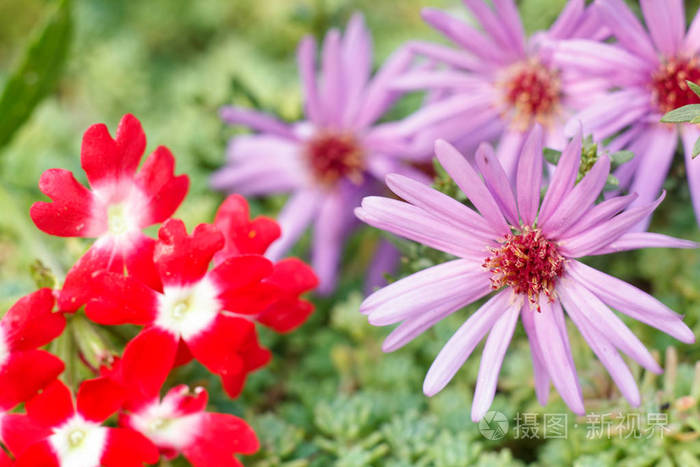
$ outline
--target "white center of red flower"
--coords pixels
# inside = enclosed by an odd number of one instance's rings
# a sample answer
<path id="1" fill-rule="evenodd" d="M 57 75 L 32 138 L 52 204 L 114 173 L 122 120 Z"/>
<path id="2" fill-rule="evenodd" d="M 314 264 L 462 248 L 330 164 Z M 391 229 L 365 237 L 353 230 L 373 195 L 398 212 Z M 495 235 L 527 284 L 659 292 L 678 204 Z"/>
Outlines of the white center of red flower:
<path id="1" fill-rule="evenodd" d="M 364 167 L 364 153 L 355 137 L 349 133 L 343 132 L 321 131 L 310 139 L 306 144 L 304 152 L 314 178 L 324 185 L 329 186 L 333 185 L 341 179 L 347 179 L 356 184 L 362 183 Z"/>
<path id="2" fill-rule="evenodd" d="M 210 326 L 221 309 L 221 304 L 218 298 L 219 290 L 205 277 L 194 285 L 182 287 L 165 287 L 163 294 L 159 296 L 158 314 L 154 324 L 186 340 L 198 334 Z"/>
<path id="3" fill-rule="evenodd" d="M 107 436 L 107 429 L 93 422 L 88 421 L 76 414 L 60 427 L 56 428 L 49 438 L 50 443 L 60 462 L 61 467 L 98 467 L 105 447 Z"/>
<path id="4" fill-rule="evenodd" d="M 525 226 L 521 232 L 508 234 L 498 248 L 489 248 L 492 254 L 484 260 L 483 266 L 492 273 L 491 281 L 494 291 L 503 287 L 511 287 L 515 293 L 527 296 L 531 304 L 537 305 L 539 301 L 539 296 L 542 292 L 552 301 L 554 288 L 558 277 L 562 274 L 564 265 L 564 257 L 559 253 L 555 244 L 545 238 L 540 230 Z"/>
<path id="5" fill-rule="evenodd" d="M 134 234 L 140 233 L 144 225 L 144 220 L 148 215 L 148 208 L 149 202 L 145 195 L 130 181 L 103 185 L 94 189 L 95 201 L 92 216 L 106 228 L 105 235 L 118 242 L 129 242 Z"/>
<path id="6" fill-rule="evenodd" d="M 191 444 L 196 438 L 201 428 L 201 412 L 182 416 L 177 414 L 177 408 L 165 398 L 162 402 L 156 402 L 148 406 L 143 410 L 130 416 L 129 423 L 132 428 L 142 433 L 158 446 L 181 450 Z"/>
<path id="7" fill-rule="evenodd" d="M 689 59 L 685 58 L 676 57 L 667 60 L 656 70 L 652 76 L 651 86 L 653 95 L 654 102 L 662 114 L 679 107 L 690 104 L 696 104 L 700 103 L 700 98 L 686 85 L 686 80 L 696 83 L 700 82 L 700 65 L 697 56 Z"/>
<path id="8" fill-rule="evenodd" d="M 535 122 L 546 125 L 550 122 L 557 111 L 560 102 L 561 86 L 558 72 L 549 68 L 537 60 L 532 59 L 514 65 L 507 70 L 501 85 L 503 90 L 504 99 L 508 108 L 514 110 L 515 114 L 514 119 L 516 124 L 525 128 Z"/>

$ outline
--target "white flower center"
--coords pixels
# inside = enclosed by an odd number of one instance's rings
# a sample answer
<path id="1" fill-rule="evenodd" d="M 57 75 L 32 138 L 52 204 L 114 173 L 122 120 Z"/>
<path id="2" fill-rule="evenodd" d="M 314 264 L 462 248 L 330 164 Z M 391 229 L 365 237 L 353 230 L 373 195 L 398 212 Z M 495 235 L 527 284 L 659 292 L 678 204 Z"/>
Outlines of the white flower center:
<path id="1" fill-rule="evenodd" d="M 160 327 L 169 331 L 187 340 L 208 328 L 212 323 L 221 309 L 221 304 L 218 298 L 219 291 L 212 282 L 205 278 L 195 284 L 187 287 L 165 287 L 163 295 L 159 296 L 158 313 L 155 324 Z"/>
<path id="2" fill-rule="evenodd" d="M 146 436 L 158 446 L 174 448 L 180 450 L 192 443 L 200 430 L 201 420 L 201 412 L 182 416 L 177 414 L 177 408 L 165 398 L 162 402 L 156 402 L 148 406 L 140 412 L 132 414 L 129 418 L 129 425 Z"/>
<path id="3" fill-rule="evenodd" d="M 99 467 L 106 443 L 108 429 L 93 422 L 88 421 L 76 414 L 60 427 L 56 428 L 49 438 L 49 442 L 57 456 L 61 467 Z"/>
<path id="4" fill-rule="evenodd" d="M 106 229 L 100 238 L 109 239 L 125 246 L 131 242 L 135 235 L 140 233 L 148 218 L 149 200 L 139 188 L 135 186 L 131 180 L 125 180 L 105 184 L 93 189 L 94 195 L 93 216 L 100 229 Z"/>
<path id="5" fill-rule="evenodd" d="M 125 207 L 123 203 L 116 203 L 108 206 L 107 212 L 109 232 L 113 235 L 120 235 L 126 233 L 129 229 L 129 225 L 128 220 L 125 215 Z"/>

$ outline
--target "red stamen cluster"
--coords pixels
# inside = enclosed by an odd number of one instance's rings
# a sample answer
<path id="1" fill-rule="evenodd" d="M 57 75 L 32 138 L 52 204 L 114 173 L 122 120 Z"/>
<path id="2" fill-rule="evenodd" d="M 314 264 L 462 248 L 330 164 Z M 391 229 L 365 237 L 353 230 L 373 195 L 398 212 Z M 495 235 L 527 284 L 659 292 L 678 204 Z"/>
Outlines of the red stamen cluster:
<path id="1" fill-rule="evenodd" d="M 494 290 L 504 287 L 511 287 L 515 293 L 526 295 L 531 303 L 539 308 L 538 301 L 540 293 L 544 293 L 549 299 L 553 301 L 553 292 L 556 281 L 563 271 L 564 258 L 560 255 L 555 245 L 544 237 L 540 230 L 525 227 L 521 233 L 515 234 L 508 234 L 499 248 L 491 248 L 492 255 L 485 259 L 483 266 L 492 272 L 491 282 Z"/>
<path id="2" fill-rule="evenodd" d="M 507 72 L 507 77 L 504 83 L 505 100 L 507 104 L 515 109 L 515 118 L 524 126 L 528 126 L 535 121 L 544 124 L 548 123 L 558 106 L 560 98 L 560 83 L 558 73 L 550 69 L 538 61 L 531 60 L 514 66 Z"/>
<path id="3" fill-rule="evenodd" d="M 346 178 L 357 184 L 362 183 L 364 161 L 363 152 L 354 136 L 348 133 L 322 132 L 311 139 L 306 145 L 306 154 L 314 176 L 325 185 L 332 185 L 342 178 Z"/>
<path id="4" fill-rule="evenodd" d="M 686 105 L 700 103 L 700 98 L 686 85 L 686 80 L 693 82 L 700 82 L 700 64 L 695 56 L 694 57 L 690 59 L 684 58 L 673 58 L 666 61 L 659 68 L 652 76 L 651 85 L 655 103 L 658 107 L 661 113 L 665 113 L 676 108 Z"/>

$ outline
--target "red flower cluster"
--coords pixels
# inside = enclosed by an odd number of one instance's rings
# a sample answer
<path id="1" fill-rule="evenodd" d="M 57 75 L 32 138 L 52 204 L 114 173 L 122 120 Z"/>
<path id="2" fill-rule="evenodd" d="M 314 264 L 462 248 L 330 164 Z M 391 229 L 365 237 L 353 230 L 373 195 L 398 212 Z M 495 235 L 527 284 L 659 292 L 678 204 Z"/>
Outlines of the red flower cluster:
<path id="1" fill-rule="evenodd" d="M 317 286 L 318 280 L 309 266 L 294 257 L 274 264 L 263 256 L 269 245 L 281 235 L 277 222 L 262 217 L 251 220 L 246 199 L 232 194 L 219 208 L 214 224 L 200 224 L 189 236 L 182 221 L 171 217 L 186 195 L 189 183 L 187 175 L 174 176 L 174 158 L 168 149 L 159 146 L 137 171 L 147 141 L 138 119 L 126 114 L 113 139 L 104 125 L 92 125 L 84 135 L 80 161 L 92 189 L 85 188 L 66 170 L 54 169 L 44 172 L 38 186 L 54 201 L 34 203 L 30 215 L 39 229 L 56 236 L 97 238 L 93 245 L 70 270 L 60 291 L 41 289 L 19 300 L 0 321 L 0 441 L 10 455 L 0 448 L 0 466 L 137 466 L 158 461 L 160 453 L 171 459 L 181 453 L 195 466 L 239 466 L 235 453 L 251 454 L 259 448 L 254 431 L 242 420 L 232 415 L 205 412 L 208 395 L 202 387 L 191 392 L 183 385 L 171 388 L 161 400 L 160 392 L 172 368 L 195 359 L 221 378 L 224 389 L 232 398 L 241 393 L 247 374 L 267 364 L 271 353 L 259 344 L 255 322 L 279 332 L 289 332 L 304 322 L 314 307 L 299 296 Z M 56 378 L 65 370 L 63 361 L 40 348 L 60 336 L 72 321 L 66 317 L 78 313 L 101 325 L 133 324 L 143 328 L 125 347 L 121 357 L 107 357 L 95 378 L 81 382 L 74 404 L 70 388 Z M 143 228 L 163 222 L 157 240 L 143 234 Z M 118 412 L 118 428 L 103 423 Z M 10 412 L 24 402 L 25 413 Z"/>

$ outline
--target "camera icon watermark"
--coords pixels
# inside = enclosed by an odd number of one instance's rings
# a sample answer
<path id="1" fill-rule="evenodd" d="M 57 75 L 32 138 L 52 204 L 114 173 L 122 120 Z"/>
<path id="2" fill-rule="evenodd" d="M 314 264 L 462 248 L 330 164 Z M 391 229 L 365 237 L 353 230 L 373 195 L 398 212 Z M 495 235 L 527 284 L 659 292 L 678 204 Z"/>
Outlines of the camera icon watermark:
<path id="1" fill-rule="evenodd" d="M 508 418 L 502 412 L 496 411 L 488 411 L 479 422 L 478 428 L 483 437 L 489 440 L 499 440 L 505 437 L 508 432 L 509 426 Z"/>

